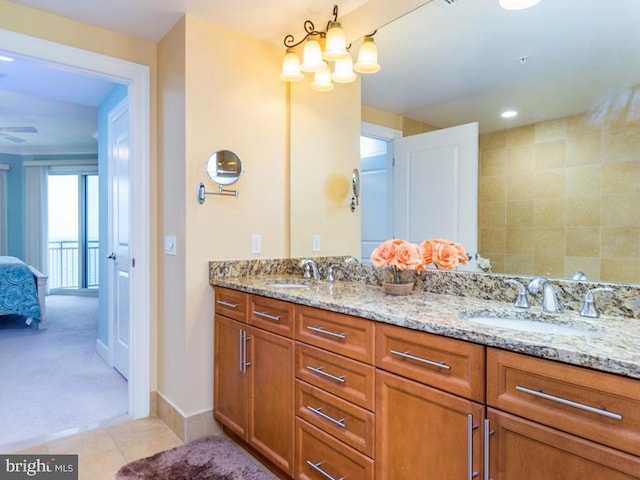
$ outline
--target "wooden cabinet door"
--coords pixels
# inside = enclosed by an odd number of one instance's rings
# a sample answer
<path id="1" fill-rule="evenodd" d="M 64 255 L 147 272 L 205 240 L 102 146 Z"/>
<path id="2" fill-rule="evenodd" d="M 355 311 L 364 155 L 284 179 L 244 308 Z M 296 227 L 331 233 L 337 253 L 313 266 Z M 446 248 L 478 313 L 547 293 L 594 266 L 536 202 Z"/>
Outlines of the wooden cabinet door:
<path id="1" fill-rule="evenodd" d="M 294 341 L 257 328 L 249 327 L 247 341 L 248 354 L 249 400 L 249 429 L 247 441 L 283 471 L 293 475 L 294 425 L 295 408 L 294 403 Z"/>
<path id="2" fill-rule="evenodd" d="M 592 442 L 500 411 L 489 408 L 488 413 L 490 428 L 493 432 L 490 438 L 490 479 L 497 480 L 582 480 L 588 479 L 627 480 L 640 478 L 640 458 Z"/>
<path id="3" fill-rule="evenodd" d="M 243 367 L 244 355 L 244 336 L 246 329 L 246 325 L 219 315 L 215 315 L 215 324 L 214 389 L 214 417 L 242 438 L 246 438 L 246 432 L 248 416 L 247 407 L 247 382 Z"/>
<path id="4" fill-rule="evenodd" d="M 482 479 L 482 448 L 484 413 L 484 407 L 476 403 L 392 374 L 376 370 L 376 480 L 437 479 L 457 480 Z"/>

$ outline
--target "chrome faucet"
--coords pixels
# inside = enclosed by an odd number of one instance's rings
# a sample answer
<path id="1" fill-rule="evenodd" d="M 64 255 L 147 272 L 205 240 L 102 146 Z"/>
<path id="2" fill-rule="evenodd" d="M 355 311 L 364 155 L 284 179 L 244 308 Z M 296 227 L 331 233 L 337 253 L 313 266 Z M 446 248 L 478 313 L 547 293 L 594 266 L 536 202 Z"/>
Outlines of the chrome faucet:
<path id="1" fill-rule="evenodd" d="M 304 275 L 303 273 L 304 278 L 311 278 L 312 274 L 314 280 L 320 280 L 320 276 L 319 269 L 317 264 L 314 260 L 309 258 L 305 258 L 299 262 L 298 267 L 304 269 Z"/>
<path id="2" fill-rule="evenodd" d="M 555 288 L 547 278 L 543 277 L 535 277 L 529 284 L 528 289 L 530 293 L 537 294 L 542 288 L 543 295 L 542 304 L 543 312 L 550 313 L 555 313 L 562 312 L 563 309 L 561 304 L 557 297 L 557 293 Z"/>
<path id="3" fill-rule="evenodd" d="M 327 271 L 326 280 L 328 282 L 334 282 L 335 280 L 334 272 L 336 268 L 341 268 L 340 265 L 336 264 L 332 264 L 328 267 Z"/>
<path id="4" fill-rule="evenodd" d="M 527 291 L 524 285 L 520 282 L 516 280 L 512 279 L 506 279 L 505 281 L 506 283 L 514 285 L 518 287 L 518 291 L 516 299 L 514 303 L 514 307 L 521 309 L 526 309 L 530 308 L 530 304 L 527 295 Z"/>
<path id="5" fill-rule="evenodd" d="M 352 256 L 347 256 L 344 261 L 346 263 L 352 263 L 356 264 L 360 263 L 358 259 L 356 257 Z"/>
<path id="6" fill-rule="evenodd" d="M 580 315 L 584 317 L 598 318 L 600 314 L 595 303 L 593 294 L 598 291 L 613 291 L 613 289 L 608 287 L 599 287 L 588 290 L 585 296 L 584 303 Z"/>

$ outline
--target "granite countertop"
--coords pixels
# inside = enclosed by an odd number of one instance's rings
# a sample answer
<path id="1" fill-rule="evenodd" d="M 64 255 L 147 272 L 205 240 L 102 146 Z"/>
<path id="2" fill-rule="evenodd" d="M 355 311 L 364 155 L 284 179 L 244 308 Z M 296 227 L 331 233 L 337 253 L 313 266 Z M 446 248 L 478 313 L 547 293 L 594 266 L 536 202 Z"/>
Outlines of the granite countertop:
<path id="1" fill-rule="evenodd" d="M 242 277 L 218 277 L 212 276 L 209 283 L 213 286 L 220 286 L 369 319 L 377 321 L 531 355 L 640 379 L 640 326 L 636 319 L 601 316 L 595 319 L 584 318 L 572 311 L 555 314 L 544 314 L 539 307 L 533 307 L 526 311 L 519 311 L 509 303 L 458 296 L 415 291 L 409 296 L 393 296 L 383 293 L 382 287 L 353 282 L 338 281 L 333 283 L 309 281 L 310 288 L 277 287 L 269 284 L 276 282 L 301 282 L 301 277 L 246 276 Z M 577 328 L 581 331 L 579 335 L 529 333 L 518 330 L 490 326 L 468 320 L 471 316 L 493 316 L 497 315 L 513 318 L 532 319 Z"/>

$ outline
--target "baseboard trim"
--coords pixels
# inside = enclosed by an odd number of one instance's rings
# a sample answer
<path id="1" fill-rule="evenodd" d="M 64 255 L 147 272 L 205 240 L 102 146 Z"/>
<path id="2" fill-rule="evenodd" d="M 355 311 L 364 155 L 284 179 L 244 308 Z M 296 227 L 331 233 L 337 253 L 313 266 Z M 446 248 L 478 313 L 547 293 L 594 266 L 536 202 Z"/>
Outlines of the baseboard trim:
<path id="1" fill-rule="evenodd" d="M 113 366 L 111 360 L 110 350 L 100 339 L 96 339 L 96 351 L 99 357 L 103 359 L 107 365 L 112 366 Z"/>
<path id="2" fill-rule="evenodd" d="M 193 415 L 187 416 L 182 413 L 177 407 L 160 392 L 154 392 L 157 415 L 182 441 L 186 443 L 201 438 L 212 435 L 220 434 L 222 430 L 213 418 L 213 410 L 209 409 Z"/>

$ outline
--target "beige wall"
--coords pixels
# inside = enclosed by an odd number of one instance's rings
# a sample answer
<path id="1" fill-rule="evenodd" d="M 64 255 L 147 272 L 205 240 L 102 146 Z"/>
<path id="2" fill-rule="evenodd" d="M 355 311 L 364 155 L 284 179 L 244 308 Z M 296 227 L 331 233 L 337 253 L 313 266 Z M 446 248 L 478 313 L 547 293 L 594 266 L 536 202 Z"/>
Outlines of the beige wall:
<path id="1" fill-rule="evenodd" d="M 590 124 L 585 116 L 574 116 L 484 135 L 480 139 L 479 192 L 479 253 L 491 259 L 493 271 L 566 277 L 578 270 L 584 271 L 590 279 L 635 283 L 640 281 L 640 153 L 640 121 L 629 123 L 623 120 L 609 119 L 600 124 Z"/>
<path id="2" fill-rule="evenodd" d="M 158 173 L 156 158 L 157 153 L 156 122 L 156 85 L 157 65 L 155 44 L 79 22 L 0 0 L 0 29 L 6 30 L 86 50 L 148 66 L 150 70 L 150 146 L 150 206 L 151 212 L 150 227 L 151 241 L 150 247 L 151 266 L 151 284 L 150 288 L 151 298 L 151 369 L 150 380 L 151 389 L 155 390 L 157 386 L 157 325 L 156 320 L 158 312 L 157 297 L 157 282 L 158 272 L 156 262 L 152 261 L 158 256 L 157 242 L 158 230 L 157 220 L 158 210 L 155 200 L 158 195 L 157 177 Z"/>
<path id="3" fill-rule="evenodd" d="M 408 136 L 438 130 L 439 128 L 428 124 L 399 115 L 390 113 L 367 105 L 362 105 L 362 121 L 382 126 L 396 130 L 401 131 L 403 136 Z"/>
<path id="4" fill-rule="evenodd" d="M 211 408 L 213 369 L 213 292 L 208 282 L 208 260 L 286 257 L 288 236 L 287 211 L 288 158 L 286 148 L 287 109 L 286 85 L 278 80 L 281 49 L 223 28 L 213 23 L 188 15 L 165 36 L 159 46 L 160 132 L 163 173 L 163 192 L 161 197 L 164 233 L 177 235 L 178 255 L 163 257 L 164 273 L 161 282 L 163 310 L 160 320 L 161 344 L 159 390 L 183 415 L 190 416 Z M 204 182 L 209 192 L 218 188 L 206 178 L 204 163 L 213 151 L 226 148 L 237 153 L 243 162 L 244 172 L 239 181 L 231 187 L 239 190 L 239 197 L 208 196 L 203 206 L 198 203 L 196 194 L 199 183 Z M 251 234 L 262 234 L 262 254 L 250 254 Z"/>

